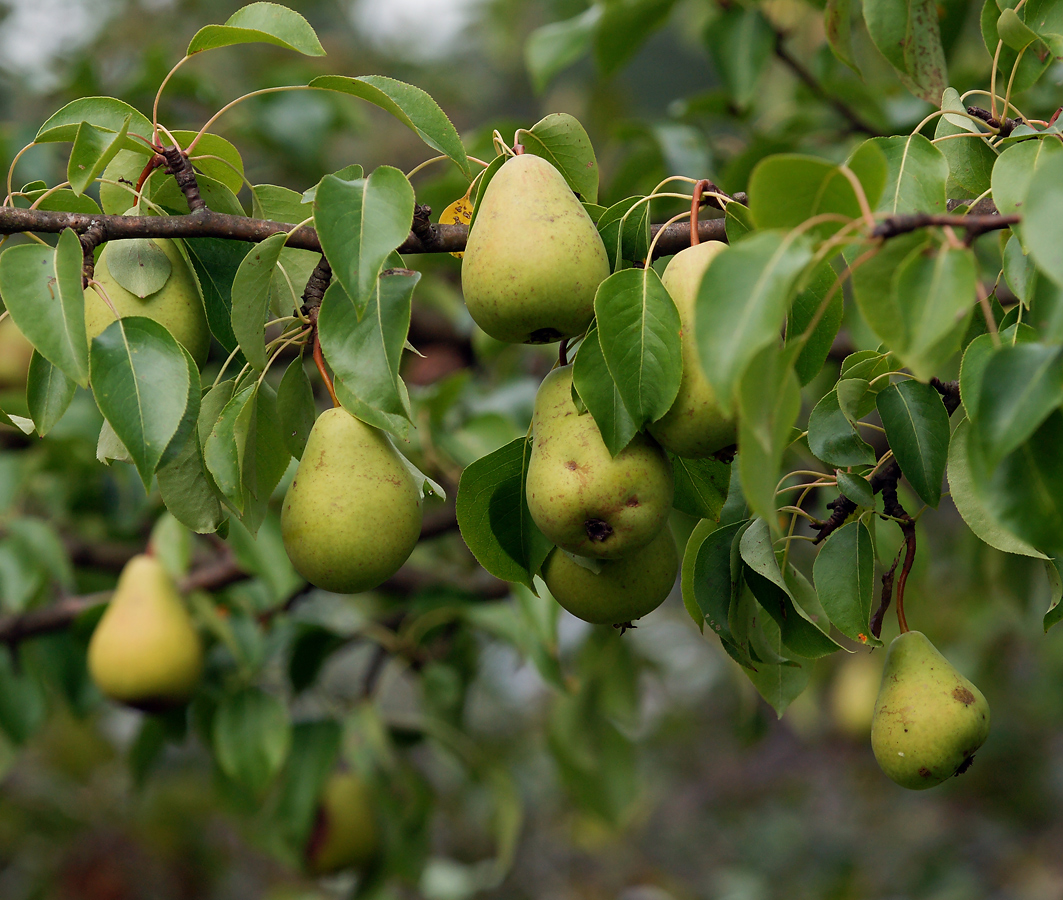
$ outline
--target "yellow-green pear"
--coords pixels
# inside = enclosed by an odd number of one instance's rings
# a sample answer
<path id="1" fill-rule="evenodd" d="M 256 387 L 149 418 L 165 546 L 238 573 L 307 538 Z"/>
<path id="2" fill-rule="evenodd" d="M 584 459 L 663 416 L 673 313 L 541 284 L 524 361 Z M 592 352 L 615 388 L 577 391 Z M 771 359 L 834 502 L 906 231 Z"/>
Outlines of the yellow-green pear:
<path id="1" fill-rule="evenodd" d="M 33 346 L 9 316 L 0 321 L 0 389 L 13 388 L 25 388 L 30 361 L 33 351 Z"/>
<path id="2" fill-rule="evenodd" d="M 836 729 L 849 737 L 865 741 L 870 733 L 876 697 L 880 686 L 883 662 L 882 652 L 871 652 L 865 649 L 846 656 L 840 663 L 835 672 L 829 696 L 831 714 Z"/>
<path id="3" fill-rule="evenodd" d="M 306 846 L 305 858 L 307 871 L 315 875 L 327 875 L 350 869 L 364 870 L 378 853 L 380 842 L 373 800 L 369 788 L 359 776 L 351 772 L 330 774 L 323 790 L 313 830 Z"/>
<path id="4" fill-rule="evenodd" d="M 153 239 L 154 244 L 159 247 L 170 261 L 171 271 L 167 281 L 159 290 L 143 299 L 130 292 L 115 281 L 107 265 L 108 252 L 113 242 L 106 244 L 95 266 L 95 279 L 103 288 L 119 316 L 144 316 L 157 321 L 169 330 L 176 340 L 184 346 L 200 367 L 206 361 L 210 344 L 210 334 L 203 305 L 193 274 L 174 243 L 165 239 Z M 115 314 L 92 286 L 85 290 L 85 322 L 89 342 L 115 321 Z"/>
<path id="5" fill-rule="evenodd" d="M 736 441 L 736 426 L 734 420 L 724 415 L 717 404 L 715 392 L 703 373 L 695 332 L 695 306 L 701 280 L 711 261 L 727 245 L 717 241 L 708 241 L 686 248 L 675 255 L 665 268 L 662 281 L 676 305 L 681 318 L 682 378 L 677 397 L 666 414 L 646 429 L 666 448 L 681 457 L 695 458 L 708 457 Z"/>
<path id="6" fill-rule="evenodd" d="M 191 697 L 201 677 L 203 660 L 202 643 L 173 580 L 157 558 L 138 554 L 125 565 L 108 607 L 94 630 L 88 649 L 88 670 L 99 691 L 112 699 L 146 711 L 155 711 L 182 704 Z"/>
<path id="7" fill-rule="evenodd" d="M 462 288 L 470 315 L 485 332 L 496 339 L 511 343 L 549 343 L 584 333 L 594 315 L 593 304 L 597 287 L 609 274 L 609 259 L 596 227 L 561 174 L 548 161 L 529 153 L 507 159 L 490 181 L 479 203 L 462 264 Z"/>
<path id="8" fill-rule="evenodd" d="M 614 559 L 633 553 L 650 543 L 664 529 L 673 500 L 674 486 L 671 464 L 663 450 L 649 437 L 641 433 L 635 436 L 627 447 L 612 457 L 590 413 L 579 415 L 572 397 L 572 365 L 555 368 L 542 382 L 536 396 L 532 421 L 533 442 L 526 482 L 527 503 L 534 522 L 552 543 L 574 554 L 593 558 Z"/>
<path id="9" fill-rule="evenodd" d="M 666 525 L 647 546 L 622 558 L 613 560 L 596 560 L 596 571 L 576 561 L 558 548 L 552 550 L 542 569 L 543 578 L 550 592 L 562 607 L 575 616 L 593 624 L 626 624 L 653 611 L 666 599 L 674 585 L 679 566 L 678 552 L 670 528 Z"/>
<path id="10" fill-rule="evenodd" d="M 979 689 L 955 669 L 921 632 L 909 631 L 895 638 L 888 650 L 872 721 L 871 738 L 874 754 L 884 773 L 901 786 L 916 790 L 932 787 L 955 775 L 964 772 L 988 735 L 990 716 L 988 704 Z"/>
<path id="11" fill-rule="evenodd" d="M 355 593 L 375 588 L 394 574 L 408 558 L 419 538 L 422 521 L 422 505 L 417 483 L 385 433 L 362 422 L 340 407 L 322 412 L 311 429 L 296 475 L 285 497 L 281 518 L 283 544 L 296 570 L 315 586 L 337 593 Z"/>

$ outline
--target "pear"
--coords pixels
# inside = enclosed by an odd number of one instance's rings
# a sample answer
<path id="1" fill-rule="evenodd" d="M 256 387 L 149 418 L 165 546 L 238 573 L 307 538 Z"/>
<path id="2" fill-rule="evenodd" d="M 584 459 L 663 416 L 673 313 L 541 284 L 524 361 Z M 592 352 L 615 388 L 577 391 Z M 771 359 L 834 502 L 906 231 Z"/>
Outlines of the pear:
<path id="1" fill-rule="evenodd" d="M 307 870 L 314 875 L 332 874 L 351 868 L 363 870 L 371 863 L 379 850 L 380 842 L 372 798 L 369 788 L 359 776 L 350 772 L 330 774 L 323 790 L 313 830 L 306 846 L 305 858 Z"/>
<path id="2" fill-rule="evenodd" d="M 597 561 L 597 572 L 578 562 L 557 548 L 551 551 L 542 569 L 542 576 L 552 595 L 562 607 L 575 616 L 593 624 L 616 624 L 629 623 L 653 611 L 665 600 L 673 588 L 679 567 L 678 551 L 670 528 L 666 525 L 647 546 L 620 559 Z"/>
<path id="3" fill-rule="evenodd" d="M 177 341 L 183 345 L 200 367 L 206 361 L 210 344 L 210 333 L 195 277 L 173 242 L 165 239 L 155 239 L 154 243 L 164 252 L 171 264 L 171 272 L 166 282 L 159 290 L 143 299 L 130 292 L 115 281 L 107 266 L 108 253 L 111 243 L 105 246 L 95 265 L 95 279 L 103 288 L 119 316 L 145 316 L 158 322 L 168 329 Z M 85 324 L 89 342 L 115 321 L 115 314 L 94 289 L 90 287 L 85 290 Z"/>
<path id="4" fill-rule="evenodd" d="M 717 241 L 708 241 L 689 247 L 676 254 L 668 264 L 662 276 L 662 282 L 676 304 L 681 320 L 682 376 L 678 395 L 667 413 L 647 428 L 663 447 L 682 457 L 693 458 L 708 457 L 736 441 L 736 423 L 720 410 L 714 390 L 706 378 L 702 369 L 695 333 L 695 305 L 701 280 L 710 262 L 727 245 Z"/>
<path id="5" fill-rule="evenodd" d="M 479 204 L 462 263 L 462 287 L 470 316 L 488 335 L 508 343 L 549 343 L 584 333 L 594 314 L 593 304 L 597 286 L 610 274 L 608 257 L 596 227 L 558 170 L 541 157 L 523 153 L 506 161 L 490 181 Z"/>
<path id="6" fill-rule="evenodd" d="M 420 492 L 403 459 L 383 432 L 362 422 L 340 407 L 322 412 L 311 429 L 296 475 L 285 497 L 281 518 L 283 544 L 296 570 L 315 586 L 337 593 L 354 593 L 373 589 L 393 575 L 408 558 L 420 536 L 422 517 Z"/>
<path id="7" fill-rule="evenodd" d="M 980 691 L 945 659 L 921 632 L 909 631 L 895 638 L 888 650 L 872 721 L 871 737 L 874 754 L 884 773 L 903 787 L 919 790 L 931 787 L 965 771 L 988 735 L 990 718 L 988 704 Z"/>
<path id="8" fill-rule="evenodd" d="M 112 699 L 146 711 L 157 711 L 184 703 L 191 697 L 201 677 L 203 658 L 202 643 L 173 581 L 160 562 L 152 556 L 139 555 L 132 558 L 124 567 L 109 605 L 93 632 L 88 649 L 88 670 L 99 691 Z"/>
<path id="9" fill-rule="evenodd" d="M 33 351 L 33 346 L 9 316 L 0 321 L 0 389 L 13 388 L 25 388 L 30 361 Z"/>
<path id="10" fill-rule="evenodd" d="M 611 559 L 623 557 L 648 545 L 664 528 L 673 501 L 674 485 L 671 465 L 664 451 L 650 437 L 639 433 L 616 457 L 611 456 L 590 413 L 579 415 L 572 398 L 572 365 L 554 369 L 541 383 L 535 399 L 532 424 L 533 442 L 526 482 L 527 506 L 536 525 L 552 543 L 578 556 Z"/>

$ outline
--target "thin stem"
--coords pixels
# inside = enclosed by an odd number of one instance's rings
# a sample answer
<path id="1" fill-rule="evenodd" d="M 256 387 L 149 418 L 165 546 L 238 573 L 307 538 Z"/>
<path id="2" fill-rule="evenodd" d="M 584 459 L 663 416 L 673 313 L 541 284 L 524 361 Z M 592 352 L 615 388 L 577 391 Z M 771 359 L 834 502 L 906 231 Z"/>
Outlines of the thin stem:
<path id="1" fill-rule="evenodd" d="M 335 408 L 339 408 L 341 404 L 338 398 L 332 381 L 326 369 L 320 343 L 319 335 L 315 327 L 313 343 L 313 358 Z"/>
<path id="2" fill-rule="evenodd" d="M 158 142 L 158 110 L 162 94 L 168 83 L 180 67 L 192 57 L 186 55 L 174 65 L 164 78 L 159 87 L 155 96 L 152 109 L 152 135 L 154 140 Z"/>
<path id="3" fill-rule="evenodd" d="M 998 327 L 994 317 L 988 295 L 980 280 L 976 280 L 976 291 L 980 307 L 981 307 L 994 348 L 999 348 L 1001 344 Z"/>
<path id="4" fill-rule="evenodd" d="M 34 141 L 22 148 L 14 157 L 9 167 L 6 184 L 7 190 L 7 194 L 3 206 L 9 205 L 8 201 L 12 201 L 13 206 L 13 190 L 12 186 L 13 178 L 13 173 L 16 165 L 20 158 L 30 149 L 37 145 Z"/>
<path id="5" fill-rule="evenodd" d="M 220 384 L 223 376 L 227 368 L 241 350 L 238 345 L 230 354 L 224 363 L 214 381 L 212 384 L 212 389 Z"/>
<path id="6" fill-rule="evenodd" d="M 875 226 L 875 220 L 865 192 L 861 183 L 853 171 L 843 164 L 838 167 L 839 170 L 850 183 L 853 189 L 859 204 L 863 218 L 868 227 L 873 230 Z"/>
<path id="7" fill-rule="evenodd" d="M 191 154 L 199 140 L 216 121 L 225 113 L 243 101 L 261 95 L 298 90 L 312 89 L 305 85 L 292 85 L 261 89 L 254 91 L 237 98 L 224 106 L 205 123 L 186 149 L 187 153 Z"/>

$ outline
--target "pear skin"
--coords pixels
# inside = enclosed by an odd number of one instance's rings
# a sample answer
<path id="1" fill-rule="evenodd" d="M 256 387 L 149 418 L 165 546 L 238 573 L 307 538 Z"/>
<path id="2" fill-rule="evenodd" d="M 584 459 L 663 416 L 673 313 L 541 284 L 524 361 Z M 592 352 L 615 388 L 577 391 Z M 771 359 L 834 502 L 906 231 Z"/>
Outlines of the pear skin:
<path id="1" fill-rule="evenodd" d="M 202 643 L 172 579 L 156 558 L 139 554 L 125 565 L 110 603 L 92 635 L 88 650 L 88 670 L 99 691 L 112 699 L 146 711 L 158 711 L 188 702 L 200 680 L 203 661 Z"/>
<path id="2" fill-rule="evenodd" d="M 670 528 L 666 525 L 646 547 L 620 559 L 600 561 L 597 573 L 575 561 L 557 548 L 552 551 L 542 569 L 543 578 L 550 592 L 561 606 L 575 616 L 593 624 L 618 624 L 629 623 L 655 610 L 667 597 L 673 588 L 679 567 L 678 551 Z"/>
<path id="3" fill-rule="evenodd" d="M 609 274 L 608 256 L 597 229 L 561 174 L 547 161 L 531 154 L 521 154 L 506 161 L 492 178 L 481 198 L 462 262 L 462 288 L 470 316 L 488 335 L 507 343 L 549 343 L 585 332 L 594 314 L 593 304 L 597 287 Z"/>
<path id="4" fill-rule="evenodd" d="M 161 289 L 143 299 L 130 292 L 115 281 L 107 266 L 108 244 L 103 250 L 95 266 L 95 279 L 103 288 L 119 316 L 145 316 L 162 324 L 188 351 L 198 366 L 202 367 L 207 358 L 210 345 L 210 333 L 200 295 L 193 275 L 174 243 L 165 239 L 155 239 L 154 243 L 166 254 L 172 266 L 170 276 Z M 85 325 L 89 342 L 115 321 L 115 314 L 94 289 L 90 287 L 85 290 Z"/>
<path id="5" fill-rule="evenodd" d="M 313 875 L 333 874 L 348 869 L 364 870 L 379 852 L 380 840 L 374 812 L 374 805 L 369 788 L 359 776 L 351 772 L 331 774 L 323 790 L 314 827 L 306 847 L 306 869 Z"/>
<path id="6" fill-rule="evenodd" d="M 921 632 L 909 631 L 894 639 L 888 650 L 872 721 L 871 738 L 874 754 L 884 773 L 901 786 L 916 790 L 932 787 L 955 775 L 964 772 L 988 735 L 990 716 L 988 704 L 979 689 L 955 669 Z"/>
<path id="7" fill-rule="evenodd" d="M 28 370 L 33 350 L 33 346 L 9 316 L 0 321 L 0 389 L 15 388 L 24 388 L 27 382 Z"/>
<path id="8" fill-rule="evenodd" d="M 664 451 L 650 438 L 640 433 L 615 458 L 610 454 L 590 413 L 579 416 L 571 395 L 572 365 L 555 368 L 542 382 L 536 396 L 532 421 L 533 443 L 527 476 L 526 495 L 531 516 L 544 535 L 557 546 L 579 556 L 615 560 L 648 545 L 664 528 L 673 502 L 674 486 L 672 467 Z"/>
<path id="9" fill-rule="evenodd" d="M 394 574 L 408 558 L 419 539 L 422 521 L 422 507 L 419 489 L 401 457 L 384 432 L 362 422 L 340 407 L 322 412 L 312 428 L 297 472 L 283 502 L 281 523 L 284 546 L 296 570 L 315 586 L 337 593 L 355 593 L 375 588 Z"/>
<path id="10" fill-rule="evenodd" d="M 675 303 L 680 315 L 683 372 L 678 395 L 667 413 L 646 428 L 663 447 L 682 457 L 703 459 L 736 442 L 737 431 L 734 420 L 724 415 L 717 404 L 715 392 L 703 373 L 695 333 L 695 306 L 700 282 L 710 262 L 727 245 L 717 241 L 708 241 L 686 248 L 674 256 L 665 269 L 662 282 Z"/>

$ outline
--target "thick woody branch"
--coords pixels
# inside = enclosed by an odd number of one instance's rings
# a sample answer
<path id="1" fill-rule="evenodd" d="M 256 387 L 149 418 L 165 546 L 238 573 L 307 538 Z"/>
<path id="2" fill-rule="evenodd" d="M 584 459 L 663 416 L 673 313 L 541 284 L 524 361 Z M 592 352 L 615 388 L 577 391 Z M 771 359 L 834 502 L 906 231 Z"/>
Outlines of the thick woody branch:
<path id="1" fill-rule="evenodd" d="M 959 215 L 917 213 L 912 214 L 892 216 L 881 221 L 872 232 L 872 237 L 887 239 L 928 227 L 949 227 L 966 231 L 966 243 L 970 244 L 976 238 L 986 232 L 1005 229 L 1021 221 L 1021 217 L 1017 215 Z"/>

